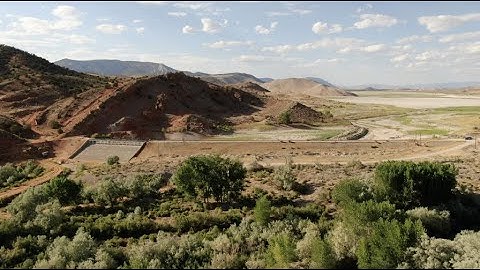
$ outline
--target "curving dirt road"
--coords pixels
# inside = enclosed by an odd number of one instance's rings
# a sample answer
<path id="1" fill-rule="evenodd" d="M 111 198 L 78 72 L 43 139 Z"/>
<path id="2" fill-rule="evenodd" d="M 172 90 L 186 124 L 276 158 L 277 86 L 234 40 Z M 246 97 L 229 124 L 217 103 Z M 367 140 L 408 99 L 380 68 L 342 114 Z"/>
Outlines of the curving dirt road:
<path id="1" fill-rule="evenodd" d="M 59 165 L 55 163 L 51 160 L 43 160 L 39 161 L 40 165 L 45 168 L 46 171 L 40 176 L 31 180 L 24 182 L 19 186 L 14 187 L 6 191 L 0 192 L 0 201 L 7 200 L 16 196 L 20 194 L 29 188 L 42 184 L 52 179 L 57 176 L 62 172 L 63 168 Z"/>

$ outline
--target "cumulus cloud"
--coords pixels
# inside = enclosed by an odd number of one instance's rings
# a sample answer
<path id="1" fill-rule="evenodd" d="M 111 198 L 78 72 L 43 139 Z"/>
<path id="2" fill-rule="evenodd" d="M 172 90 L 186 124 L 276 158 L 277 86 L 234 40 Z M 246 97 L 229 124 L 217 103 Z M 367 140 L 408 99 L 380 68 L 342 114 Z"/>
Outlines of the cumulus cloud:
<path id="1" fill-rule="evenodd" d="M 221 49 L 222 49 L 230 47 L 239 46 L 249 46 L 255 43 L 252 41 L 225 41 L 221 40 L 210 44 L 207 43 L 203 45 L 210 47 L 210 48 Z"/>
<path id="2" fill-rule="evenodd" d="M 189 25 L 185 25 L 182 29 L 182 33 L 187 34 L 193 33 L 195 31 L 194 28 Z"/>
<path id="3" fill-rule="evenodd" d="M 373 8 L 374 7 L 370 4 L 365 4 L 357 8 L 356 12 L 359 13 L 360 13 Z"/>
<path id="4" fill-rule="evenodd" d="M 257 34 L 261 34 L 266 35 L 273 33 L 273 32 L 276 28 L 278 24 L 279 23 L 275 21 L 270 24 L 270 28 L 262 26 L 263 25 L 256 25 L 254 28 L 254 29 Z"/>
<path id="5" fill-rule="evenodd" d="M 295 49 L 295 46 L 291 45 L 280 45 L 276 46 L 263 47 L 261 50 L 261 51 L 266 52 L 272 52 L 276 53 L 281 54 L 291 51 Z"/>
<path id="6" fill-rule="evenodd" d="M 479 40 L 480 38 L 480 31 L 475 31 L 477 32 L 468 32 L 456 34 L 448 35 L 444 36 L 439 39 L 439 42 L 443 43 L 458 42 L 468 40 Z"/>
<path id="7" fill-rule="evenodd" d="M 269 17 L 284 16 L 288 16 L 292 14 L 288 12 L 286 12 L 271 11 L 264 13 Z"/>
<path id="8" fill-rule="evenodd" d="M 216 33 L 220 32 L 222 28 L 223 28 L 227 25 L 228 21 L 226 20 L 225 20 L 222 22 L 215 21 L 209 18 L 203 18 L 201 19 L 202 27 L 202 31 L 212 34 L 212 33 Z"/>
<path id="9" fill-rule="evenodd" d="M 175 7 L 180 8 L 196 10 L 206 9 L 206 8 L 211 6 L 212 4 L 213 3 L 197 2 L 179 2 L 174 4 Z"/>
<path id="10" fill-rule="evenodd" d="M 360 21 L 354 23 L 354 28 L 361 29 L 363 29 L 373 27 L 389 27 L 394 25 L 398 23 L 398 20 L 395 18 L 387 15 L 379 14 L 363 14 L 361 15 L 360 16 Z"/>
<path id="11" fill-rule="evenodd" d="M 402 44 L 416 42 L 432 42 L 433 40 L 433 36 L 429 35 L 421 35 L 423 36 L 415 35 L 411 35 L 413 36 L 408 36 L 397 40 L 396 43 Z"/>
<path id="12" fill-rule="evenodd" d="M 88 44 L 95 43 L 95 40 L 86 36 L 82 35 L 73 34 L 71 35 L 65 36 L 64 39 L 70 43 L 74 44 L 83 45 Z"/>
<path id="13" fill-rule="evenodd" d="M 467 22 L 480 21 L 480 13 L 469 13 L 471 14 L 457 15 L 449 15 L 427 16 L 423 16 L 418 18 L 418 22 L 426 27 L 428 31 L 432 33 L 443 32 L 462 25 Z"/>
<path id="14" fill-rule="evenodd" d="M 112 24 L 102 24 L 97 26 L 96 25 L 96 29 L 101 32 L 107 34 L 120 34 L 128 28 L 125 25 L 117 24 L 116 25 Z"/>
<path id="15" fill-rule="evenodd" d="M 342 31 L 343 29 L 343 27 L 339 24 L 334 24 L 329 26 L 328 23 L 324 23 L 319 21 L 312 25 L 312 31 L 317 34 L 326 33 L 330 34 L 333 33 L 338 33 Z"/>
<path id="16" fill-rule="evenodd" d="M 131 22 L 135 23 L 139 23 L 143 22 L 143 21 L 139 19 L 136 19 Z"/>
<path id="17" fill-rule="evenodd" d="M 169 16 L 178 17 L 183 17 L 187 15 L 187 13 L 185 12 L 169 12 L 167 13 Z"/>
<path id="18" fill-rule="evenodd" d="M 382 51 L 386 49 L 386 45 L 384 44 L 376 44 L 372 45 L 366 46 L 360 49 L 363 50 L 361 51 L 372 53 Z"/>
<path id="19" fill-rule="evenodd" d="M 62 5 L 57 7 L 52 11 L 52 15 L 53 15 L 59 18 L 60 19 L 52 23 L 52 29 L 65 30 L 70 30 L 74 29 L 83 24 L 81 20 L 80 19 L 80 13 L 72 6 Z"/>
<path id="20" fill-rule="evenodd" d="M 12 23 L 13 30 L 21 33 L 32 34 L 47 34 L 53 32 L 51 31 L 59 30 L 63 31 L 72 30 L 78 27 L 83 24 L 80 18 L 81 13 L 77 11 L 75 7 L 63 5 L 61 5 L 52 10 L 51 14 L 55 16 L 56 20 L 49 21 L 49 20 L 40 19 L 33 17 L 20 17 L 12 16 L 18 19 Z"/>
<path id="21" fill-rule="evenodd" d="M 138 34 L 143 34 L 145 30 L 145 28 L 143 27 L 139 27 L 135 29 Z"/>
<path id="22" fill-rule="evenodd" d="M 408 52 L 407 54 L 405 54 L 399 55 L 391 59 L 389 60 L 394 63 L 397 62 L 401 62 L 406 60 L 409 56 Z"/>
<path id="23" fill-rule="evenodd" d="M 164 5 L 168 3 L 168 1 L 135 1 L 138 3 L 143 4 L 158 5 Z"/>
<path id="24" fill-rule="evenodd" d="M 241 55 L 238 57 L 236 57 L 232 59 L 232 61 L 237 62 L 261 62 L 265 61 L 266 57 L 261 55 Z"/>

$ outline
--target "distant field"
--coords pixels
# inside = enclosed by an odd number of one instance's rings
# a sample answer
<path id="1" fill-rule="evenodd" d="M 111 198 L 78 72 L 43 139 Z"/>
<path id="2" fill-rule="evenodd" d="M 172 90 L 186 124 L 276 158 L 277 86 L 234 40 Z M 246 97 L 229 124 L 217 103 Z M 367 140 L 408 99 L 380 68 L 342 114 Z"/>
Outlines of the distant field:
<path id="1" fill-rule="evenodd" d="M 375 95 L 360 95 L 357 97 L 336 97 L 331 99 L 336 101 L 360 104 L 376 104 L 391 105 L 406 108 L 422 109 L 427 108 L 460 107 L 467 106 L 480 106 L 480 97 L 435 97 L 419 96 L 415 97 L 409 96 L 400 96 L 396 94 L 389 96 L 385 93 L 373 96 Z"/>
<path id="2" fill-rule="evenodd" d="M 341 115 L 353 120 L 358 124 L 369 128 L 369 134 L 363 139 L 412 139 L 421 136 L 431 137 L 458 138 L 477 131 L 480 127 L 480 97 L 445 93 L 405 91 L 354 91 L 359 97 L 340 97 L 331 98 L 331 102 L 341 102 L 333 110 L 334 114 Z"/>

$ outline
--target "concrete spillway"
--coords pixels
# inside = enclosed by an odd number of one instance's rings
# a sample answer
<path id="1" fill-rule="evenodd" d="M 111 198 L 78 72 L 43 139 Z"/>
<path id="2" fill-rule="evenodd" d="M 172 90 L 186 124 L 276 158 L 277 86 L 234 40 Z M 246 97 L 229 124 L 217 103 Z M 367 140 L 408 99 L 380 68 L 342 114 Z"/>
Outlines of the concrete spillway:
<path id="1" fill-rule="evenodd" d="M 106 161 L 109 156 L 119 156 L 119 162 L 127 162 L 133 157 L 142 149 L 145 144 L 145 141 L 133 141 L 111 140 L 90 139 L 76 151 L 70 158 L 75 160 L 84 161 Z"/>

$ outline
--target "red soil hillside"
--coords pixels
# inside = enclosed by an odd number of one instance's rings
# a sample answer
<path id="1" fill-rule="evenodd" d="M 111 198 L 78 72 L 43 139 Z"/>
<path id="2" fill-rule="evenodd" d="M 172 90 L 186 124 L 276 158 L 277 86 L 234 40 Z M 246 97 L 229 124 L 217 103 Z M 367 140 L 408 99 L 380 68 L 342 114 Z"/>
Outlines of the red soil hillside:
<path id="1" fill-rule="evenodd" d="M 236 88 L 220 86 L 206 82 L 197 78 L 189 77 L 182 73 L 171 73 L 165 75 L 139 80 L 132 84 L 127 85 L 111 94 L 104 101 L 93 108 L 88 115 L 81 119 L 75 121 L 79 123 L 69 131 L 67 131 L 68 135 L 72 135 L 100 133 L 104 134 L 109 133 L 120 136 L 128 135 L 139 138 L 161 138 L 164 131 L 192 131 L 203 134 L 219 133 L 224 130 L 223 126 L 229 125 L 228 118 L 252 113 L 257 110 L 255 106 L 262 106 L 263 102 L 259 97 Z"/>

